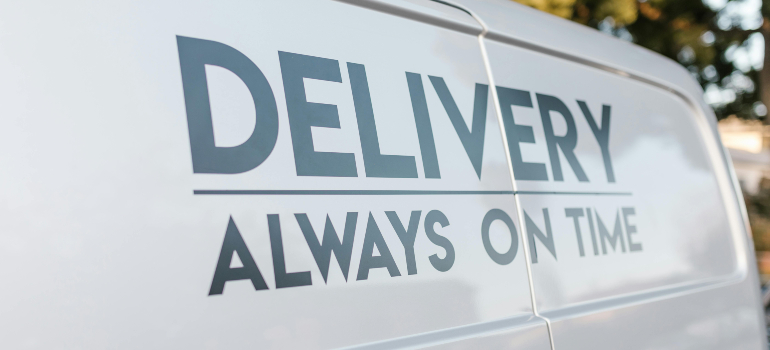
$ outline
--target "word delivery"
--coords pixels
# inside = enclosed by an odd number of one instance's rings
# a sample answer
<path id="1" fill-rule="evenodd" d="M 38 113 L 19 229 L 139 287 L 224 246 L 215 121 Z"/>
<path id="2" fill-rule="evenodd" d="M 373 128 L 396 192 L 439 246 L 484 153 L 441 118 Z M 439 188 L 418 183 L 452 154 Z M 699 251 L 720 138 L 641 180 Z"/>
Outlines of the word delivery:
<path id="1" fill-rule="evenodd" d="M 254 169 L 269 157 L 277 141 L 279 121 L 276 100 L 269 82 L 260 69 L 242 53 L 231 47 L 217 42 L 178 36 L 177 39 L 194 173 L 211 174 L 236 174 Z M 311 79 L 342 83 L 340 66 L 337 60 L 278 51 L 297 176 L 358 177 L 355 154 L 315 151 L 311 127 L 340 128 L 337 106 L 307 102 L 304 80 Z M 255 129 L 246 141 L 235 147 L 219 147 L 215 145 L 212 118 L 205 69 L 206 65 L 219 66 L 232 72 L 242 80 L 251 94 L 257 115 Z M 346 63 L 349 76 L 366 178 L 418 178 L 415 156 L 381 154 L 365 66 L 357 63 Z M 539 107 L 554 181 L 564 181 L 559 155 L 559 149 L 581 183 L 589 180 L 575 154 L 578 137 L 574 117 L 564 102 L 555 96 L 537 93 L 535 97 Z M 443 78 L 428 76 L 457 134 L 476 174 L 481 179 L 489 90 L 486 84 L 476 84 L 471 124 L 469 128 Z M 536 143 L 532 127 L 515 123 L 511 106 L 533 108 L 531 92 L 498 86 L 497 90 L 515 178 L 519 180 L 549 181 L 546 164 L 523 161 L 520 143 Z M 425 178 L 442 178 L 422 79 L 419 74 L 406 72 L 406 81 L 412 105 Z M 614 183 L 615 179 L 609 148 L 609 137 L 611 106 L 602 105 L 601 122 L 597 123 L 587 103 L 583 101 L 577 102 L 601 150 L 607 182 Z M 561 114 L 566 124 L 566 134 L 559 136 L 555 134 L 550 112 Z"/>

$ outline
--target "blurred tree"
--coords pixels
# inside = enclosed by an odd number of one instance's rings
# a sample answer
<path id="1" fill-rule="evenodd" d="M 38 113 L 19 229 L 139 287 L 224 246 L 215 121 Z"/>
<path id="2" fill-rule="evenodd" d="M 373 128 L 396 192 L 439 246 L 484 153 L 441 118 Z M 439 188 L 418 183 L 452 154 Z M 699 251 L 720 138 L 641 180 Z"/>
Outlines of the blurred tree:
<path id="1" fill-rule="evenodd" d="M 744 199 L 753 235 L 754 244 L 757 251 L 770 251 L 770 217 L 767 216 L 770 211 L 770 179 L 763 179 L 760 184 L 760 189 L 758 193 L 754 195 L 744 193 Z"/>
<path id="2" fill-rule="evenodd" d="M 749 50 L 755 50 L 770 38 L 770 0 L 704 0 L 671 0 L 513 0 L 521 3 L 592 27 L 650 49 L 677 61 L 687 68 L 706 91 L 706 99 L 714 109 L 719 119 L 732 115 L 748 119 L 765 118 L 770 101 L 770 68 L 761 72 L 762 63 L 751 63 Z M 762 49 L 766 53 L 764 61 L 770 60 L 770 44 Z"/>

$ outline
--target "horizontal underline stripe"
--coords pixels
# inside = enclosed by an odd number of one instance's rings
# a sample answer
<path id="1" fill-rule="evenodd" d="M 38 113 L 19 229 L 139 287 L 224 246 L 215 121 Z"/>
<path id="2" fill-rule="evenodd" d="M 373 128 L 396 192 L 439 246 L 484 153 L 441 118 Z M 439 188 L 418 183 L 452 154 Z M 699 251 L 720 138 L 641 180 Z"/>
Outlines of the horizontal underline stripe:
<path id="1" fill-rule="evenodd" d="M 623 196 L 631 196 L 632 192 L 576 192 L 554 191 L 453 191 L 431 190 L 193 190 L 194 195 L 510 195 L 514 194 L 529 195 L 600 195 Z"/>
<path id="2" fill-rule="evenodd" d="M 568 191 L 515 191 L 515 194 L 528 195 L 600 195 L 623 196 L 630 196 L 633 194 L 630 192 L 584 192 L 576 191 L 572 192 Z"/>

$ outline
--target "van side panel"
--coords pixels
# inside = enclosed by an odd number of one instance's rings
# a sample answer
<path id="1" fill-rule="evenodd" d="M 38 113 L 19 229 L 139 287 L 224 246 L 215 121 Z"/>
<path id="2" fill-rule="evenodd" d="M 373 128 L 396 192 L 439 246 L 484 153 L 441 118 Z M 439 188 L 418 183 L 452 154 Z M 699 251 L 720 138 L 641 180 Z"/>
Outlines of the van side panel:
<path id="1" fill-rule="evenodd" d="M 162 1 L 114 3 L 92 1 L 8 4 L 0 14 L 0 213 L 0 274 L 6 286 L 1 293 L 2 348 L 157 349 L 180 348 L 335 348 L 351 346 L 447 346 L 482 334 L 520 349 L 549 349 L 546 323 L 533 314 L 520 232 L 507 223 L 517 222 L 509 174 L 476 36 L 353 5 L 329 1 Z"/>
<path id="2" fill-rule="evenodd" d="M 662 346 L 677 348 L 763 348 L 764 330 L 750 270 L 747 263 L 749 246 L 718 144 L 704 115 L 680 96 L 644 82 L 566 59 L 492 40 L 486 41 L 509 142 L 519 214 L 529 243 L 537 312 L 550 320 L 555 348 L 638 349 Z"/>

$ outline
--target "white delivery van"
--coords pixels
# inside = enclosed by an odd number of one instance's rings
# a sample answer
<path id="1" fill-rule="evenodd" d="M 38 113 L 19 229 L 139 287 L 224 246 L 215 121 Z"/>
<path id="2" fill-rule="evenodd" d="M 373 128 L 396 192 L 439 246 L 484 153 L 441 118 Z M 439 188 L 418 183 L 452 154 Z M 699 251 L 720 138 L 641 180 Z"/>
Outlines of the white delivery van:
<path id="1" fill-rule="evenodd" d="M 406 348 L 471 349 L 767 349 L 766 328 L 749 231 L 738 187 L 700 88 L 680 66 L 647 50 L 506 0 L 415 1 L 199 1 L 157 0 L 118 3 L 99 1 L 5 3 L 0 12 L 0 244 L 0 349 L 383 349 Z"/>

